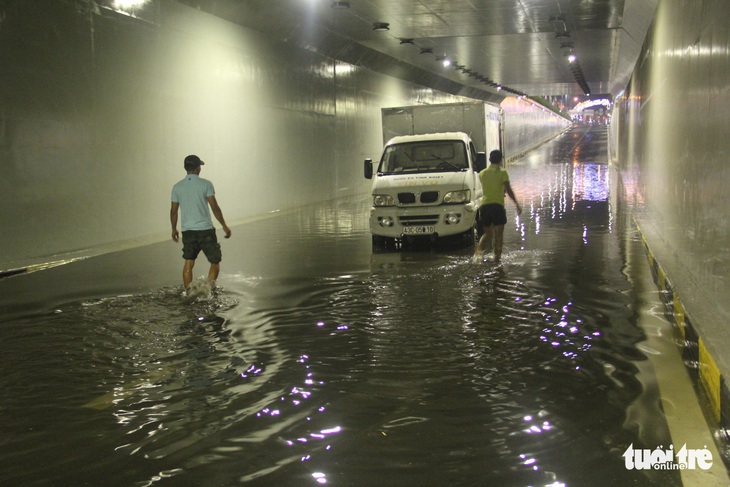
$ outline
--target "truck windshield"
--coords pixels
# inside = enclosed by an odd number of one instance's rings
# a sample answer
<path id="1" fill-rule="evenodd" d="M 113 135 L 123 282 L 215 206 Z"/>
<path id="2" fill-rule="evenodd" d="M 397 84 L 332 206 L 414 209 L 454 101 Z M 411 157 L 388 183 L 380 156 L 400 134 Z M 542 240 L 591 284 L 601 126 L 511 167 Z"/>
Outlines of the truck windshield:
<path id="1" fill-rule="evenodd" d="M 379 172 L 385 174 L 423 172 L 449 172 L 464 171 L 468 167 L 465 144 L 461 141 L 442 141 L 432 140 L 392 145 L 387 147 L 380 162 Z"/>

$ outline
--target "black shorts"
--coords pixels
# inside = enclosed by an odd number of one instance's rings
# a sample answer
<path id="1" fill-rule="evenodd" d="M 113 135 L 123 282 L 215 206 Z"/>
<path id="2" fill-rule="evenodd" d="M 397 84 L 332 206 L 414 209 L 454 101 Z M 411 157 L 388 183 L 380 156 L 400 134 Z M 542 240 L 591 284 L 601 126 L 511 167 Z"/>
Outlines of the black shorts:
<path id="1" fill-rule="evenodd" d="M 495 203 L 494 203 L 484 205 L 479 208 L 479 221 L 483 226 L 502 225 L 506 225 L 507 221 L 505 206 Z"/>
<path id="2" fill-rule="evenodd" d="M 191 230 L 182 232 L 183 250 L 183 258 L 187 260 L 195 260 L 200 252 L 202 250 L 208 260 L 211 264 L 218 264 L 222 259 L 221 245 L 218 243 L 215 228 L 208 230 L 197 231 Z"/>

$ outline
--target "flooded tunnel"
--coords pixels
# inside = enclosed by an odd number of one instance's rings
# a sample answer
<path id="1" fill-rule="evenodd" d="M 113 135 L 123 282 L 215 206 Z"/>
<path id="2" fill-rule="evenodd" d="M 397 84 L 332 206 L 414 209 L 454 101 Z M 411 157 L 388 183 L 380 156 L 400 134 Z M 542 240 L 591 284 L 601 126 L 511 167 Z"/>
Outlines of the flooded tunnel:
<path id="1" fill-rule="evenodd" d="M 236 0 L 59 0 L 54 2 L 0 1 L 0 227 L 0 413 L 0 485 L 230 486 L 375 485 L 642 485 L 725 486 L 727 477 L 730 412 L 728 333 L 728 201 L 727 23 L 730 7 L 720 0 L 572 2 L 418 2 L 414 18 L 400 2 L 240 2 Z M 511 183 L 524 210 L 519 216 L 508 203 L 503 257 L 499 264 L 476 259 L 470 241 L 422 242 L 395 250 L 372 247 L 368 217 L 373 202 L 362 174 L 362 159 L 377 158 L 383 149 L 382 108 L 464 103 L 496 103 L 512 122 L 502 137 Z M 234 235 L 222 241 L 221 273 L 213 293 L 194 298 L 182 294 L 180 245 L 169 240 L 170 187 L 183 176 L 182 159 L 199 153 Z M 547 107 L 579 89 L 611 93 L 584 121 L 564 132 L 565 118 Z M 371 20 L 386 12 L 392 23 L 374 31 Z M 453 50 L 461 59 L 445 59 L 431 44 Z M 196 281 L 208 270 L 202 260 L 195 269 Z"/>
<path id="2" fill-rule="evenodd" d="M 727 476 L 674 339 L 673 329 L 638 231 L 607 163 L 606 127 L 576 127 L 508 165 L 513 187 L 525 208 L 519 217 L 509 208 L 502 262 L 472 262 L 473 245 L 420 246 L 398 250 L 373 250 L 368 229 L 368 196 L 310 206 L 232 227 L 234 238 L 223 241 L 222 273 L 212 296 L 183 297 L 181 285 L 167 279 L 180 268 L 177 244 L 166 242 L 115 252 L 0 280 L 0 340 L 3 358 L 3 482 L 14 485 L 120 485 L 376 485 L 708 485 L 707 478 L 723 486 Z M 680 443 L 713 455 L 713 468 L 681 471 L 627 468 L 635 453 Z"/>

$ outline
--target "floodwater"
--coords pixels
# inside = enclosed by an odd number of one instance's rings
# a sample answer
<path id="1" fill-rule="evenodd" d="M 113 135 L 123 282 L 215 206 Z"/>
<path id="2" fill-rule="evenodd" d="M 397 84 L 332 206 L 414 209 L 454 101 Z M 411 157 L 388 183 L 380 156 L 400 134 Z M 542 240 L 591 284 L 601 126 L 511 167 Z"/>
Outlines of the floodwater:
<path id="1" fill-rule="evenodd" d="M 682 485 L 678 473 L 628 470 L 621 454 L 630 446 L 653 449 L 671 442 L 651 378 L 641 376 L 647 356 L 637 345 L 644 339 L 637 309 L 648 293 L 635 285 L 635 275 L 649 272 L 639 238 L 615 195 L 606 160 L 606 131 L 581 128 L 562 136 L 510 166 L 513 187 L 525 206 L 519 219 L 509 205 L 503 263 L 471 263 L 472 247 L 417 248 L 373 253 L 367 227 L 367 197 L 308 208 L 235 227 L 233 237 L 225 242 L 220 287 L 209 297 L 191 300 L 181 296 L 179 283 L 182 262 L 178 245 L 168 242 L 107 255 L 0 281 L 0 486 L 377 486 L 617 486 Z M 196 276 L 208 270 L 201 261 Z"/>

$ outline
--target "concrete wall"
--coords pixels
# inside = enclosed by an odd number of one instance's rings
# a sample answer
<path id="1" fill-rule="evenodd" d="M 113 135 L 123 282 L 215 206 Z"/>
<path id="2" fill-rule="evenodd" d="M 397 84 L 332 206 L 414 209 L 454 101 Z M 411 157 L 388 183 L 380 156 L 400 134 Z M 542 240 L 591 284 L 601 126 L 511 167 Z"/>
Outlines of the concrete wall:
<path id="1" fill-rule="evenodd" d="M 361 173 L 364 157 L 375 157 L 381 148 L 380 107 L 424 102 L 441 103 L 460 99 L 277 43 L 210 15 L 166 0 L 156 1 L 139 19 L 82 1 L 29 2 L 25 0 L 4 1 L 0 41 L 0 192 L 1 203 L 0 271 L 29 261 L 53 259 L 54 255 L 152 235 L 167 237 L 171 186 L 185 175 L 181 162 L 187 154 L 196 153 L 207 162 L 201 175 L 213 181 L 228 223 L 256 215 L 366 191 L 370 188 Z"/>
<path id="2" fill-rule="evenodd" d="M 730 3 L 725 0 L 673 0 L 660 3 L 629 86 L 616 102 L 612 124 L 612 154 L 621 171 L 624 187 L 647 242 L 662 266 L 700 334 L 726 374 L 730 371 L 730 333 L 727 329 L 730 318 L 730 192 L 730 90 Z"/>
<path id="3" fill-rule="evenodd" d="M 568 128 L 572 124 L 569 120 L 527 99 L 520 97 L 507 97 L 499 104 L 505 113 L 504 142 L 505 154 L 508 161 L 519 157 L 531 150 Z"/>

